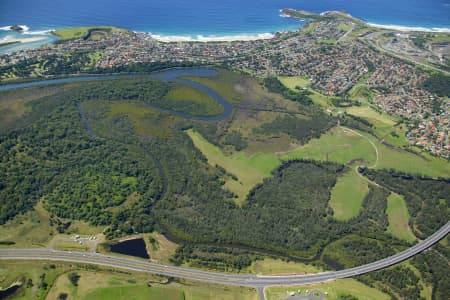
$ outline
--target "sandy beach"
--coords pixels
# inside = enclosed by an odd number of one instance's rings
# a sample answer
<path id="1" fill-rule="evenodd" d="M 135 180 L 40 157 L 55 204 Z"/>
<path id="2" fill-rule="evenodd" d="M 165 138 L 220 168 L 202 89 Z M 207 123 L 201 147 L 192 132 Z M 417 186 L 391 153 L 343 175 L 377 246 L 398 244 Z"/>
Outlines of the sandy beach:
<path id="1" fill-rule="evenodd" d="M 9 38 L 1 40 L 0 39 L 0 44 L 3 43 L 13 43 L 17 42 L 22 43 L 28 43 L 41 41 L 46 39 L 47 38 L 43 36 L 41 37 L 37 37 L 19 38 Z"/>

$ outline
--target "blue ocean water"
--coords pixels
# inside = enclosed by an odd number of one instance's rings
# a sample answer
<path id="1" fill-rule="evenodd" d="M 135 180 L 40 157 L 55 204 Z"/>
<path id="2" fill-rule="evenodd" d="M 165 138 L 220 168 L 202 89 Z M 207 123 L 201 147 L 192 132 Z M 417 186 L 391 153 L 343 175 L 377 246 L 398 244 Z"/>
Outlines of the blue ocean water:
<path id="1" fill-rule="evenodd" d="M 19 35 L 42 35 L 44 30 L 85 25 L 113 25 L 139 31 L 143 31 L 165 36 L 209 36 L 250 35 L 295 29 L 302 25 L 299 20 L 280 17 L 279 10 L 286 7 L 306 10 L 318 13 L 330 10 L 342 10 L 368 22 L 380 24 L 432 28 L 450 28 L 450 0 L 258 0 L 93 0 L 78 0 L 74 1 L 64 0 L 0 0 L 0 27 L 16 24 L 26 25 L 30 30 Z M 6 30 L 0 30 L 0 42 L 17 33 Z"/>

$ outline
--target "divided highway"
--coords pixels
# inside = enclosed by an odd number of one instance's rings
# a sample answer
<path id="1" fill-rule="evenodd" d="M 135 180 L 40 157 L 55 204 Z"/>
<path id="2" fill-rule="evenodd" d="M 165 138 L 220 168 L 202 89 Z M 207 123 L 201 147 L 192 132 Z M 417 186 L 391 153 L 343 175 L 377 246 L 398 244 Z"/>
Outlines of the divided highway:
<path id="1" fill-rule="evenodd" d="M 32 249 L 0 249 L 0 259 L 5 260 L 32 260 L 63 261 L 98 265 L 163 275 L 187 279 L 228 285 L 253 287 L 258 288 L 272 286 L 287 286 L 313 284 L 343 278 L 351 277 L 382 269 L 394 265 L 412 257 L 422 252 L 441 240 L 449 233 L 450 229 L 450 221 L 428 238 L 405 250 L 392 256 L 361 266 L 343 270 L 303 275 L 269 276 L 229 274 L 192 269 L 158 264 L 127 258 L 110 256 L 99 254 L 77 252 L 61 251 L 40 248 Z"/>

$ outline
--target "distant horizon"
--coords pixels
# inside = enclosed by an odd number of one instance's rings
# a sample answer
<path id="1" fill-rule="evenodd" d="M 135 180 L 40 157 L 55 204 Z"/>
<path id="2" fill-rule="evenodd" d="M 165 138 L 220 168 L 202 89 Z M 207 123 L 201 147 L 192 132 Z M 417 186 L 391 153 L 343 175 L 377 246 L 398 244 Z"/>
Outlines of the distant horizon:
<path id="1" fill-rule="evenodd" d="M 349 2 L 342 0 L 302 0 L 270 0 L 263 2 L 230 0 L 225 2 L 193 0 L 188 5 L 182 0 L 156 1 L 131 0 L 126 2 L 120 1 L 94 1 L 83 0 L 67 3 L 50 3 L 44 0 L 24 0 L 19 3 L 11 0 L 4 0 L 0 5 L 0 29 L 17 23 L 29 27 L 29 34 L 45 34 L 45 31 L 69 27 L 107 25 L 120 27 L 135 31 L 145 32 L 164 37 L 171 36 L 224 36 L 265 34 L 296 29 L 303 24 L 297 20 L 280 16 L 280 10 L 288 7 L 318 13 L 334 10 L 343 11 L 368 23 L 384 26 L 388 26 L 444 30 L 450 30 L 450 0 L 425 1 L 419 0 L 412 3 L 407 0 L 392 1 L 384 0 L 357 0 Z M 5 35 L 6 30 L 0 30 L 0 39 Z"/>

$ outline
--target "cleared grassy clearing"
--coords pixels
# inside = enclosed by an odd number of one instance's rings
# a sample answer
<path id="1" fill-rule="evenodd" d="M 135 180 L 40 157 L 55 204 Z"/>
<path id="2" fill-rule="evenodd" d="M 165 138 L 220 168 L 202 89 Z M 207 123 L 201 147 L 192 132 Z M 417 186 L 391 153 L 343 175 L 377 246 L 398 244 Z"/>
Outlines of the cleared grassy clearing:
<path id="1" fill-rule="evenodd" d="M 222 105 L 218 104 L 212 97 L 205 93 L 188 85 L 184 85 L 178 84 L 175 88 L 171 89 L 167 95 L 162 99 L 167 102 L 171 102 L 183 108 L 183 111 L 195 115 L 208 116 L 213 115 L 217 115 L 223 112 L 224 109 Z"/>
<path id="2" fill-rule="evenodd" d="M 300 76 L 278 76 L 278 79 L 287 87 L 291 89 L 295 89 L 297 86 L 302 87 L 310 87 L 311 85 L 311 83 L 308 78 Z"/>
<path id="3" fill-rule="evenodd" d="M 230 173 L 236 176 L 239 180 L 228 179 L 225 186 L 228 188 L 238 196 L 237 203 L 241 204 L 250 190 L 257 184 L 262 182 L 264 178 L 271 176 L 271 171 L 277 167 L 280 163 L 280 161 L 274 154 L 266 154 L 260 153 L 250 156 L 240 152 L 230 156 L 225 156 L 220 148 L 210 143 L 199 134 L 193 130 L 188 130 L 187 132 L 194 144 L 206 157 L 212 166 L 218 165 L 224 168 Z"/>
<path id="4" fill-rule="evenodd" d="M 300 274 L 310 274 L 317 273 L 322 271 L 321 269 L 315 266 L 296 262 L 290 262 L 279 259 L 266 258 L 266 259 L 259 261 L 254 262 L 247 270 L 252 273 L 266 275 L 277 275 Z"/>
<path id="5" fill-rule="evenodd" d="M 450 164 L 442 158 L 434 157 L 426 153 L 421 153 L 422 158 L 417 155 L 406 151 L 390 148 L 387 146 L 378 142 L 373 137 L 369 137 L 378 147 L 380 159 L 376 169 L 388 169 L 392 168 L 401 171 L 411 173 L 420 174 L 433 177 L 450 177 Z"/>
<path id="6" fill-rule="evenodd" d="M 18 216 L 0 227 L 0 241 L 12 241 L 16 243 L 10 246 L 0 245 L 0 247 L 46 247 L 56 233 L 56 225 L 50 226 L 49 220 L 51 215 L 42 207 L 42 203 L 39 201 L 34 210 Z M 91 226 L 84 222 L 72 220 L 72 223 L 65 233 L 79 233 L 89 235 L 94 235 L 102 232 L 104 228 Z"/>
<path id="7" fill-rule="evenodd" d="M 322 161 L 331 161 L 346 164 L 356 159 L 365 161 L 369 165 L 375 164 L 376 158 L 376 154 L 371 144 L 365 139 L 352 132 L 346 131 L 339 127 L 335 127 L 325 134 L 319 139 L 313 139 L 308 144 L 299 147 L 281 156 L 282 160 L 296 159 L 300 158 L 307 159 L 312 159 Z"/>
<path id="8" fill-rule="evenodd" d="M 376 138 L 364 133 L 360 136 L 354 133 L 339 127 L 335 127 L 319 139 L 312 140 L 306 145 L 297 148 L 280 156 L 283 160 L 299 158 L 320 160 L 322 161 L 327 160 L 340 163 L 347 163 L 353 160 L 365 160 L 365 165 L 372 166 L 376 161 L 376 154 L 373 147 L 369 142 L 368 139 L 372 141 L 378 150 L 379 158 L 376 167 L 378 169 L 393 169 L 409 173 L 415 173 L 433 177 L 450 177 L 450 164 L 443 159 L 431 156 L 425 153 L 421 153 L 423 158 L 415 154 L 399 149 L 389 147 L 379 142 Z"/>
<path id="9" fill-rule="evenodd" d="M 341 221 L 348 220 L 358 215 L 364 198 L 369 192 L 367 180 L 358 175 L 352 167 L 342 176 L 337 179 L 337 182 L 331 193 L 331 198 L 329 204 L 334 212 L 334 218 Z"/>
<path id="10" fill-rule="evenodd" d="M 347 108 L 346 111 L 348 113 L 356 116 L 365 118 L 374 125 L 377 126 L 383 125 L 388 126 L 394 126 L 398 120 L 397 118 L 393 117 L 390 116 L 384 113 L 381 113 L 377 112 L 371 108 L 366 106 L 356 107 L 358 106 L 352 106 L 354 107 Z"/>
<path id="11" fill-rule="evenodd" d="M 288 299 L 290 292 L 296 292 L 300 289 L 303 294 L 307 290 L 311 291 L 315 289 L 328 294 L 326 294 L 325 299 L 330 300 L 339 300 L 341 295 L 353 295 L 359 299 L 370 300 L 377 300 L 390 299 L 390 296 L 374 288 L 369 287 L 353 279 L 341 279 L 335 281 L 321 284 L 295 287 L 275 287 L 266 289 L 266 295 L 268 300 L 275 300 Z"/>
<path id="12" fill-rule="evenodd" d="M 393 193 L 388 197 L 387 208 L 387 213 L 389 222 L 388 231 L 390 233 L 394 236 L 398 238 L 403 239 L 409 242 L 414 242 L 416 239 L 409 226 L 409 218 L 410 218 L 406 204 L 403 196 Z"/>

